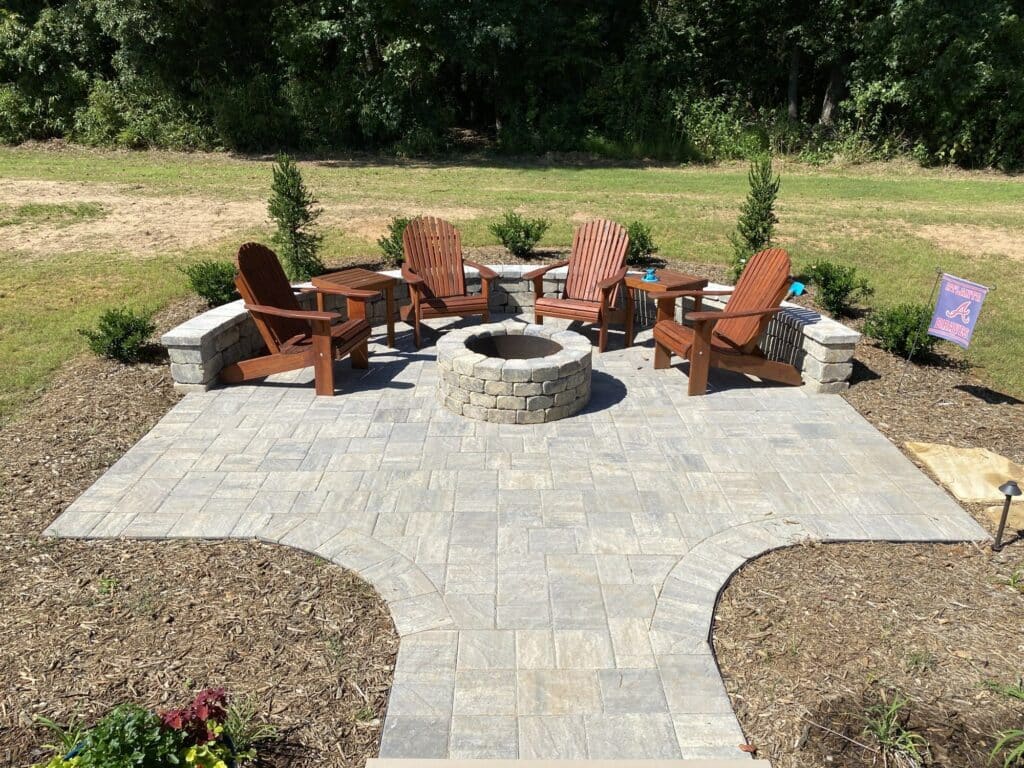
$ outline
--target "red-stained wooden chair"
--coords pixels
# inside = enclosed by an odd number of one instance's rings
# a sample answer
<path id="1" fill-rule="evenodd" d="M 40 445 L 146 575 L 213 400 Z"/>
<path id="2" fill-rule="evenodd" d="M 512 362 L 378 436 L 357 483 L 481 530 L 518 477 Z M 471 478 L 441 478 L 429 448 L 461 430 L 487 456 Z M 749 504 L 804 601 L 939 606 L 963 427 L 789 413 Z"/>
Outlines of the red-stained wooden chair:
<path id="1" fill-rule="evenodd" d="M 669 368 L 672 353 L 690 361 L 688 395 L 706 394 L 709 369 L 713 367 L 747 374 L 790 385 L 800 385 L 802 381 L 799 371 L 792 365 L 767 359 L 758 346 L 760 338 L 773 315 L 781 310 L 781 304 L 792 281 L 790 274 L 791 264 L 787 252 L 781 249 L 770 249 L 754 254 L 733 290 L 678 291 L 658 293 L 658 318 L 654 328 L 655 353 L 654 368 Z M 731 295 L 723 312 L 701 311 L 687 313 L 685 319 L 693 323 L 692 329 L 674 320 L 675 298 Z"/>
<path id="2" fill-rule="evenodd" d="M 421 347 L 421 322 L 425 318 L 481 315 L 484 322 L 489 322 L 488 302 L 490 291 L 490 282 L 498 276 L 494 271 L 476 262 L 464 259 L 459 231 L 449 222 L 433 217 L 419 217 L 408 224 L 403 235 L 404 262 L 402 266 L 402 276 L 410 290 L 411 304 L 400 308 L 401 319 L 413 327 L 415 347 Z M 465 265 L 475 268 L 479 272 L 482 285 L 481 293 L 470 295 L 466 291 Z"/>
<path id="3" fill-rule="evenodd" d="M 575 230 L 570 259 L 532 271 L 523 276 L 523 280 L 532 280 L 534 285 L 534 321 L 542 325 L 544 317 L 553 317 L 580 321 L 599 325 L 599 352 L 606 349 L 609 322 L 624 322 L 627 326 L 627 340 L 630 336 L 632 319 L 619 304 L 625 289 L 626 263 L 629 240 L 626 229 L 613 221 L 598 219 L 586 223 Z M 566 283 L 561 297 L 544 297 L 543 292 L 543 281 L 547 271 L 568 265 Z"/>
<path id="4" fill-rule="evenodd" d="M 300 290 L 291 286 L 275 253 L 264 245 L 246 242 L 239 250 L 236 259 L 238 271 L 234 282 L 266 345 L 268 354 L 229 365 L 220 372 L 220 380 L 226 383 L 237 383 L 277 373 L 314 366 L 316 395 L 334 395 L 333 361 L 350 354 L 353 368 L 368 368 L 368 340 L 372 328 L 366 318 L 366 302 L 380 296 L 377 292 L 339 287 L 331 290 L 320 289 L 319 293 L 335 293 L 346 297 L 349 320 L 343 321 L 337 312 L 303 310 L 295 296 Z"/>

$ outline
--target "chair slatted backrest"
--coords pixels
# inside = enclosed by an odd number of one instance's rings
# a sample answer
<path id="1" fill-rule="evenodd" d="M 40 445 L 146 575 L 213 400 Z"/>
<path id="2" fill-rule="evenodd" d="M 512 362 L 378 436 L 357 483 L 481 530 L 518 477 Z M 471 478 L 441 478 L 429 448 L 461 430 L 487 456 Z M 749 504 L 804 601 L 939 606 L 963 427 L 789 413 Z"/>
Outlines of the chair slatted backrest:
<path id="1" fill-rule="evenodd" d="M 236 257 L 237 274 L 234 281 L 245 303 L 253 305 L 261 305 L 290 310 L 302 310 L 276 254 L 270 249 L 258 243 L 246 243 L 240 247 Z M 253 315 L 253 319 L 268 349 L 273 353 L 277 353 L 284 342 L 298 335 L 304 335 L 310 332 L 309 324 L 301 320 L 264 315 Z"/>
<path id="2" fill-rule="evenodd" d="M 612 276 L 625 266 L 629 240 L 626 229 L 613 221 L 598 219 L 585 223 L 576 229 L 569 261 L 564 298 L 598 302 L 601 297 L 600 282 Z"/>
<path id="3" fill-rule="evenodd" d="M 787 252 L 782 249 L 768 249 L 759 252 L 752 257 L 746 266 L 727 304 L 726 311 L 734 312 L 775 308 L 781 303 L 791 283 L 791 263 Z M 715 325 L 714 335 L 731 346 L 746 352 L 752 351 L 772 316 L 752 317 L 722 320 Z"/>
<path id="4" fill-rule="evenodd" d="M 466 293 L 461 237 L 458 231 L 450 222 L 434 217 L 418 217 L 408 224 L 403 234 L 403 246 L 407 263 L 424 282 L 429 293 L 439 298 L 462 296 Z"/>

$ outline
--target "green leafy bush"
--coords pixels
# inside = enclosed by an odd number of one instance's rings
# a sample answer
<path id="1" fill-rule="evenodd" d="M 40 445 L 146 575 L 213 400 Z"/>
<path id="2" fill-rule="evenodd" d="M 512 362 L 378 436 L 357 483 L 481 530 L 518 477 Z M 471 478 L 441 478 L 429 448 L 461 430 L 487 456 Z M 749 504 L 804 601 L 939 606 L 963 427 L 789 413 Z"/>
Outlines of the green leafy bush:
<path id="1" fill-rule="evenodd" d="M 733 280 L 738 280 L 751 256 L 770 245 L 775 225 L 778 221 L 774 208 L 781 182 L 780 178 L 773 173 L 771 156 L 764 156 L 752 162 L 748 173 L 749 191 L 747 197 L 742 206 L 736 231 L 730 237 L 733 247 L 731 270 Z"/>
<path id="2" fill-rule="evenodd" d="M 269 214 L 278 226 L 273 238 L 284 261 L 285 270 L 291 280 L 305 280 L 323 273 L 325 267 L 318 254 L 322 237 L 312 229 L 321 213 L 316 200 L 309 191 L 295 162 L 286 155 L 280 155 L 273 169 L 272 195 L 268 205 Z"/>
<path id="3" fill-rule="evenodd" d="M 118 706 L 103 718 L 86 733 L 76 768 L 164 768 L 181 764 L 181 754 L 184 744 L 181 732 L 164 727 L 157 714 L 131 703 Z"/>
<path id="4" fill-rule="evenodd" d="M 931 308 L 925 304 L 905 303 L 891 307 L 873 311 L 866 320 L 864 330 L 868 336 L 878 341 L 880 346 L 887 351 L 902 357 L 909 357 L 912 350 L 915 357 L 931 352 L 939 340 L 926 332 L 932 313 Z"/>
<path id="5" fill-rule="evenodd" d="M 535 247 L 550 225 L 549 221 L 543 218 L 527 219 L 512 211 L 507 211 L 503 216 L 503 220 L 490 224 L 489 231 L 496 236 L 510 253 L 519 258 L 527 258 L 532 254 Z"/>
<path id="6" fill-rule="evenodd" d="M 832 314 L 848 316 L 857 300 L 871 296 L 875 292 L 866 279 L 858 275 L 856 268 L 850 265 L 837 264 L 826 260 L 819 260 L 806 270 L 806 276 L 815 285 L 817 302 Z"/>
<path id="7" fill-rule="evenodd" d="M 650 226 L 638 220 L 630 223 L 627 228 L 629 240 L 629 247 L 627 255 L 627 264 L 634 266 L 644 266 L 650 263 L 658 249 L 652 238 Z"/>
<path id="8" fill-rule="evenodd" d="M 87 338 L 90 349 L 97 355 L 117 360 L 124 363 L 134 363 L 142 359 L 155 326 L 149 313 L 138 313 L 128 307 L 109 309 L 102 314 L 95 329 L 84 329 L 79 332 Z"/>
<path id="9" fill-rule="evenodd" d="M 404 256 L 403 235 L 406 228 L 412 219 L 404 217 L 395 217 L 390 220 L 387 234 L 379 238 L 377 242 L 383 253 L 387 263 L 397 266 L 403 262 Z"/>
<path id="10" fill-rule="evenodd" d="M 236 273 L 236 268 L 232 262 L 212 260 L 202 260 L 183 267 L 182 271 L 187 277 L 193 291 L 205 300 L 210 307 L 216 307 L 237 300 L 239 296 L 234 280 Z"/>

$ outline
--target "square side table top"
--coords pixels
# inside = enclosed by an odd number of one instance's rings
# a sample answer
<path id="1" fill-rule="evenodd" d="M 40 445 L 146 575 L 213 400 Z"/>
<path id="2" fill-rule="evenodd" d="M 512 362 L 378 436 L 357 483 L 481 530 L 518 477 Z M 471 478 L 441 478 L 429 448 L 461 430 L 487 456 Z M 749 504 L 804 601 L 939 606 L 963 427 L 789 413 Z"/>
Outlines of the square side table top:
<path id="1" fill-rule="evenodd" d="M 392 286 L 397 283 L 396 279 L 390 276 L 357 267 L 329 273 L 312 278 L 311 282 L 315 286 L 321 285 L 332 286 L 343 286 L 356 289 L 372 289 Z"/>
<path id="2" fill-rule="evenodd" d="M 630 288 L 653 292 L 687 289 L 697 290 L 706 287 L 709 281 L 705 278 L 665 268 L 656 270 L 655 273 L 659 279 L 658 282 L 649 282 L 643 281 L 643 273 L 628 273 L 625 279 L 626 285 Z"/>

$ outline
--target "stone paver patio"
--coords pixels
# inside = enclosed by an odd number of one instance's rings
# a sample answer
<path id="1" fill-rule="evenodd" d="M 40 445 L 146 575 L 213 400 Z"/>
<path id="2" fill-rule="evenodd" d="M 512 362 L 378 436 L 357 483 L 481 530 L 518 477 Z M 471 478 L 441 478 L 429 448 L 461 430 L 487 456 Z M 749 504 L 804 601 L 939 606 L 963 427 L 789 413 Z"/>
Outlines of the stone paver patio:
<path id="1" fill-rule="evenodd" d="M 581 415 L 549 424 L 518 426 L 475 422 L 448 412 L 435 401 L 436 372 L 432 347 L 414 352 L 407 332 L 396 351 L 374 343 L 368 372 L 337 364 L 338 398 L 315 398 L 309 370 L 256 384 L 189 395 L 50 526 L 49 534 L 79 537 L 253 537 L 307 550 L 360 573 L 386 598 L 402 641 L 380 749 L 382 757 L 607 758 L 745 757 L 736 747 L 743 739 L 707 641 L 717 593 L 745 559 L 801 539 L 942 541 L 988 538 L 979 526 L 839 396 L 770 387 L 713 371 L 709 397 L 687 398 L 684 373 L 652 370 L 650 345 L 621 350 L 621 336 L 613 336 L 609 353 L 594 356 L 593 397 Z"/>

